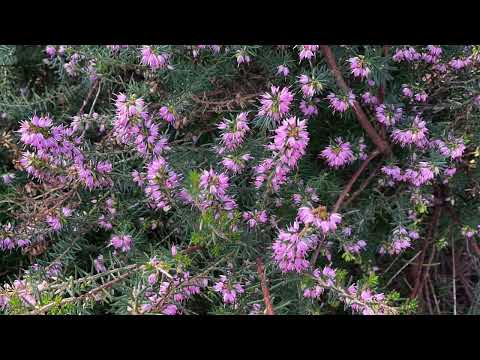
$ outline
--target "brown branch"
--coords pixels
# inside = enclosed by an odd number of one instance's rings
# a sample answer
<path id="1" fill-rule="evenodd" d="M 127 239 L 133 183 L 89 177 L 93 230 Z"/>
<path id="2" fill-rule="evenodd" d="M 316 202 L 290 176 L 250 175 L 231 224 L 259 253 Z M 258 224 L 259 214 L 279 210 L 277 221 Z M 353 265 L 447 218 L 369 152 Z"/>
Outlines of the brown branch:
<path id="1" fill-rule="evenodd" d="M 275 315 L 273 308 L 267 283 L 267 280 L 265 276 L 265 268 L 263 263 L 260 257 L 258 258 L 257 259 L 257 272 L 259 276 L 261 286 L 263 294 L 264 301 L 266 308 L 266 314 L 269 315 Z"/>
<path id="2" fill-rule="evenodd" d="M 356 191 L 345 201 L 344 205 L 346 206 L 359 196 L 363 191 L 371 182 L 375 177 L 377 174 L 378 170 L 382 167 L 382 163 L 380 163 L 371 173 L 362 183 Z"/>
<path id="3" fill-rule="evenodd" d="M 370 162 L 376 157 L 381 154 L 380 149 L 375 149 L 364 161 L 354 174 L 345 187 L 333 207 L 332 212 L 337 212 L 340 208 L 351 190 L 353 185 L 360 176 L 365 170 Z M 310 262 L 311 266 L 315 264 L 317 259 L 318 258 L 322 243 L 319 243 Z"/>
<path id="4" fill-rule="evenodd" d="M 78 112 L 78 115 L 82 115 L 84 113 L 84 109 L 93 94 L 95 89 L 99 83 L 99 80 L 95 80 L 95 81 L 92 85 L 84 101 L 83 102 L 81 107 Z"/>
<path id="5" fill-rule="evenodd" d="M 353 175 L 349 182 L 347 184 L 338 198 L 333 208 L 332 212 L 338 212 L 343 203 L 345 199 L 349 194 L 353 185 L 359 177 L 364 171 L 367 167 L 371 160 L 372 160 L 380 154 L 380 150 L 375 149 L 364 161 L 359 168 Z"/>
<path id="6" fill-rule="evenodd" d="M 353 102 L 353 109 L 358 121 L 372 141 L 379 149 L 382 153 L 389 154 L 391 153 L 391 149 L 389 144 L 379 135 L 373 126 L 368 120 L 367 116 L 358 102 L 355 99 Z M 344 80 L 343 76 L 338 68 L 335 57 L 332 51 L 329 46 L 325 45 L 320 45 L 321 50 L 324 56 L 326 62 L 333 74 L 335 78 L 337 84 L 346 94 L 351 90 Z"/>

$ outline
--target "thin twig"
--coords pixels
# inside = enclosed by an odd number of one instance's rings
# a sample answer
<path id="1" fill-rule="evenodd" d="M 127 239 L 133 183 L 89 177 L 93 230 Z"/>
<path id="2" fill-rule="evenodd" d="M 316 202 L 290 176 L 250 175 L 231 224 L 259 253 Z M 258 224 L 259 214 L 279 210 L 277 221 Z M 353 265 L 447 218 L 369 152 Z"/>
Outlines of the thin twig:
<path id="1" fill-rule="evenodd" d="M 356 172 L 354 173 L 352 177 L 343 190 L 336 202 L 333 208 L 333 212 L 337 212 L 339 210 L 343 203 L 345 199 L 348 195 L 353 185 L 366 168 L 370 162 L 372 160 L 376 157 L 381 153 L 379 149 L 375 149 L 364 161 Z"/>
<path id="2" fill-rule="evenodd" d="M 263 263 L 260 257 L 258 258 L 257 259 L 257 273 L 258 273 L 263 294 L 264 301 L 266 308 L 266 314 L 269 315 L 275 315 L 272 304 L 270 296 L 270 292 L 269 292 L 267 280 L 265 274 L 265 268 Z"/>

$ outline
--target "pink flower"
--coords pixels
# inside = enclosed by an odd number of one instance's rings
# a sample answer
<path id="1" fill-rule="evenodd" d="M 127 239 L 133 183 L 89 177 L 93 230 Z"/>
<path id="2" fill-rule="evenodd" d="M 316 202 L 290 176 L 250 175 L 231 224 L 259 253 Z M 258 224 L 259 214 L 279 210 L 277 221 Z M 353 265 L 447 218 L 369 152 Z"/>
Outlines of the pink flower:
<path id="1" fill-rule="evenodd" d="M 208 170 L 210 171 L 204 170 L 200 178 L 200 187 L 207 191 L 211 194 L 215 196 L 224 196 L 227 189 L 229 185 L 229 179 L 227 175 L 223 173 L 217 174 L 212 169 Z"/>
<path id="2" fill-rule="evenodd" d="M 281 75 L 285 77 L 287 77 L 289 73 L 289 68 L 287 66 L 283 65 L 279 65 L 277 69 L 277 75 Z"/>
<path id="3" fill-rule="evenodd" d="M 313 57 L 314 57 L 319 47 L 318 45 L 300 45 L 299 48 L 299 55 L 300 61 L 304 60 L 305 59 L 309 60 Z"/>
<path id="4" fill-rule="evenodd" d="M 176 315 L 178 310 L 177 311 L 177 306 L 173 304 L 169 304 L 165 306 L 165 307 L 162 311 L 163 314 L 166 315 Z"/>
<path id="5" fill-rule="evenodd" d="M 427 139 L 428 130 L 425 124 L 425 121 L 422 120 L 420 116 L 417 115 L 414 120 L 411 126 L 407 129 L 402 130 L 396 129 L 392 132 L 392 137 L 394 141 L 404 147 L 408 145 L 414 144 L 421 148 L 425 147 L 428 143 L 428 137 Z"/>
<path id="6" fill-rule="evenodd" d="M 337 213 L 333 213 L 329 214 L 324 206 L 320 206 L 314 209 L 307 207 L 301 207 L 299 210 L 297 215 L 299 220 L 300 221 L 307 225 L 311 224 L 325 233 L 330 232 L 328 231 L 334 232 L 341 221 L 341 215 Z"/>
<path id="7" fill-rule="evenodd" d="M 217 125 L 218 129 L 222 130 L 221 138 L 223 146 L 229 151 L 235 150 L 237 148 L 242 144 L 244 140 L 246 135 L 250 129 L 247 123 L 247 113 L 242 112 L 233 120 L 223 119 L 223 121 Z"/>
<path id="8" fill-rule="evenodd" d="M 110 245 L 111 245 L 117 250 L 119 250 L 123 252 L 127 252 L 130 251 L 132 245 L 133 239 L 128 235 L 115 235 L 111 237 Z"/>
<path id="9" fill-rule="evenodd" d="M 328 166 L 335 168 L 339 168 L 348 164 L 354 161 L 354 156 L 349 142 L 345 142 L 340 138 L 335 138 L 336 143 L 329 146 L 321 152 L 320 156 L 324 158 L 327 162 Z"/>
<path id="10" fill-rule="evenodd" d="M 268 216 L 266 211 L 265 210 L 261 211 L 256 210 L 252 212 L 248 211 L 247 211 L 242 214 L 243 219 L 246 221 L 250 228 L 254 228 L 259 224 L 263 224 L 267 223 L 268 219 Z"/>
<path id="11" fill-rule="evenodd" d="M 149 46 L 143 46 L 141 52 L 141 64 L 149 66 L 152 71 L 155 71 L 167 67 L 169 55 L 167 54 L 156 54 L 154 50 Z"/>
<path id="12" fill-rule="evenodd" d="M 295 117 L 290 117 L 282 122 L 282 125 L 275 130 L 275 135 L 273 143 L 269 145 L 269 149 L 277 152 L 281 155 L 279 160 L 290 167 L 294 167 L 300 158 L 304 155 L 309 139 L 308 133 L 306 130 L 306 120 L 299 120 Z"/>
<path id="13" fill-rule="evenodd" d="M 15 178 L 15 174 L 11 173 L 6 174 L 2 175 L 2 179 L 4 183 L 5 184 L 7 185 L 12 183 L 13 179 Z"/>
<path id="14" fill-rule="evenodd" d="M 366 105 L 377 106 L 379 102 L 378 98 L 367 91 L 362 95 L 362 99 L 363 101 Z"/>
<path id="15" fill-rule="evenodd" d="M 337 97 L 334 93 L 330 93 L 327 97 L 330 103 L 330 106 L 333 110 L 335 112 L 337 111 L 341 113 L 344 113 L 349 107 L 354 105 L 355 96 L 354 96 L 353 92 L 350 91 L 350 93 L 342 98 Z"/>
<path id="16" fill-rule="evenodd" d="M 99 255 L 94 261 L 94 266 L 97 273 L 101 273 L 106 271 L 107 270 L 104 264 L 104 262 L 103 255 Z"/>
<path id="17" fill-rule="evenodd" d="M 56 51 L 55 47 L 51 46 L 47 46 L 45 52 L 46 50 L 47 55 L 51 58 L 55 57 L 56 53 Z"/>
<path id="18" fill-rule="evenodd" d="M 315 103 L 319 100 L 317 99 L 313 100 L 306 100 L 308 101 L 302 100 L 299 107 L 304 116 L 309 117 L 313 116 L 318 114 L 318 109 Z"/>
<path id="19" fill-rule="evenodd" d="M 224 275 L 220 275 L 220 281 L 216 283 L 213 288 L 216 292 L 222 293 L 223 302 L 226 304 L 234 304 L 236 301 L 238 293 L 239 294 L 245 293 L 243 287 L 240 283 L 233 283 Z"/>
<path id="20" fill-rule="evenodd" d="M 176 118 L 176 113 L 173 107 L 174 106 L 162 106 L 159 111 L 159 114 L 162 119 L 171 124 L 175 122 Z"/>
<path id="21" fill-rule="evenodd" d="M 286 115 L 289 111 L 290 104 L 293 100 L 293 95 L 286 86 L 280 92 L 279 87 L 271 85 L 271 93 L 266 93 L 261 97 L 260 102 L 262 105 L 258 113 L 259 116 L 267 116 L 272 118 L 277 121 Z"/>
<path id="22" fill-rule="evenodd" d="M 236 56 L 237 64 L 239 65 L 243 63 L 249 63 L 251 59 L 250 58 L 249 54 L 244 50 L 238 50 L 235 55 Z"/>
<path id="23" fill-rule="evenodd" d="M 370 70 L 366 65 L 364 58 L 361 56 L 357 57 L 354 57 L 349 59 L 351 71 L 354 76 L 354 77 L 365 78 L 369 75 L 370 71 Z"/>
<path id="24" fill-rule="evenodd" d="M 249 154 L 245 154 L 241 156 L 228 155 L 227 157 L 226 157 L 222 159 L 222 163 L 225 167 L 226 169 L 231 171 L 232 173 L 237 174 L 242 172 L 246 165 L 246 162 L 254 158 Z"/>
<path id="25" fill-rule="evenodd" d="M 62 226 L 60 220 L 57 216 L 47 216 L 47 217 L 46 221 L 51 228 L 52 230 L 56 231 L 60 230 Z"/>
<path id="26" fill-rule="evenodd" d="M 403 95 L 410 98 L 413 97 L 413 92 L 410 88 L 405 85 L 404 86 L 402 90 Z"/>
<path id="27" fill-rule="evenodd" d="M 306 257 L 307 253 L 312 247 L 314 245 L 309 238 L 300 237 L 299 224 L 297 221 L 292 226 L 288 227 L 286 231 L 280 230 L 277 239 L 272 246 L 274 259 L 276 261 L 282 272 L 289 272 L 291 271 L 302 272 L 309 268 L 310 264 Z"/>
<path id="28" fill-rule="evenodd" d="M 382 124 L 386 126 L 391 126 L 400 121 L 401 117 L 402 119 L 403 112 L 402 108 L 396 108 L 392 105 L 386 105 L 382 104 L 377 106 L 375 110 L 375 114 L 378 121 Z"/>

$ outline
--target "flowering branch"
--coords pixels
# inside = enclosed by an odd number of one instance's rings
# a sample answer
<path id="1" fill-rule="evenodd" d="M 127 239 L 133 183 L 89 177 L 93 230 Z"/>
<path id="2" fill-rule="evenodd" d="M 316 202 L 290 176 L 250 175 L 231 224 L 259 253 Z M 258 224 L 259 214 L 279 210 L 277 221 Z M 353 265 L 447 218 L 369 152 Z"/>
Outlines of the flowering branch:
<path id="1" fill-rule="evenodd" d="M 389 154 L 391 153 L 391 149 L 389 145 L 377 132 L 368 119 L 367 116 L 357 101 L 353 99 L 353 108 L 357 118 L 360 124 L 374 143 L 379 148 L 382 153 Z M 325 45 L 320 45 L 323 54 L 326 62 L 333 74 L 335 78 L 337 84 L 341 89 L 347 93 L 350 93 L 350 88 L 346 83 L 337 65 L 335 57 L 332 51 L 329 46 Z"/>
<path id="2" fill-rule="evenodd" d="M 353 175 L 338 198 L 333 208 L 332 212 L 335 213 L 339 210 L 351 190 L 352 186 L 367 167 L 370 162 L 376 157 L 381 154 L 380 150 L 376 149 L 367 157 L 357 171 Z M 321 247 L 321 242 L 317 247 L 311 261 L 312 267 L 316 263 Z"/>

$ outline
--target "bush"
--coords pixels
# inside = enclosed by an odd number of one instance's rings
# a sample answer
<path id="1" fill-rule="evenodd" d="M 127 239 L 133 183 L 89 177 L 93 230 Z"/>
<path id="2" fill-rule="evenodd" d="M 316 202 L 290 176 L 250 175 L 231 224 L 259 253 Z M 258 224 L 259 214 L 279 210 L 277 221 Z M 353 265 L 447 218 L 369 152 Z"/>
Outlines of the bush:
<path id="1" fill-rule="evenodd" d="M 0 234 L 1 264 L 0 311 L 9 314 L 342 314 L 476 313 L 479 309 L 478 260 L 480 253 L 478 217 L 480 186 L 476 162 L 479 155 L 480 58 L 478 46 L 206 46 L 57 46 L 0 46 L 1 81 L 0 94 L 2 183 L 0 187 Z"/>

